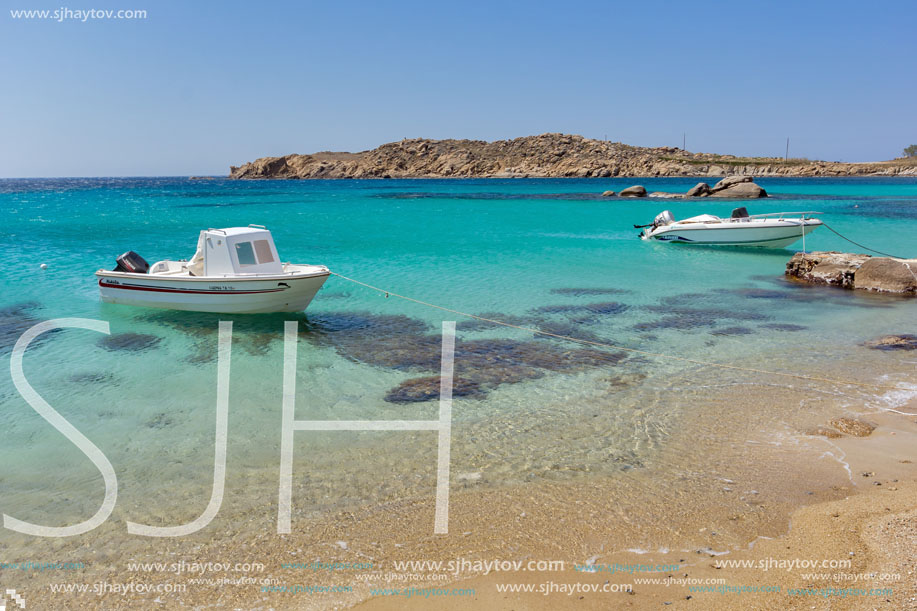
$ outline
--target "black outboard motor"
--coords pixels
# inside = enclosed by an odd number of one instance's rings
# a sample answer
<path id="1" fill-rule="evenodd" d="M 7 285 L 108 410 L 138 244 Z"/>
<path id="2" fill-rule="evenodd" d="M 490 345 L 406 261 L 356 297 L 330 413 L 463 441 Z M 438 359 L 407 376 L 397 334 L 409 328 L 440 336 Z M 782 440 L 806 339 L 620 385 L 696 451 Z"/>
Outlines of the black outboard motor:
<path id="1" fill-rule="evenodd" d="M 149 270 L 149 264 L 140 255 L 133 251 L 129 251 L 116 258 L 117 267 L 112 271 L 132 273 L 147 274 Z"/>

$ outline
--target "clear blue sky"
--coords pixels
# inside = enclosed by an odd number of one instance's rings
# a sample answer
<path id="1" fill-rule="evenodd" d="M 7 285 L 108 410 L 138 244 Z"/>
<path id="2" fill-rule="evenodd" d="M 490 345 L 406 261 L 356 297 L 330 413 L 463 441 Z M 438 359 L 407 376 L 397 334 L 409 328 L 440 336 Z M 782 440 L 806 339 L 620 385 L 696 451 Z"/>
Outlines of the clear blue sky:
<path id="1" fill-rule="evenodd" d="M 226 174 L 229 167 L 261 156 L 324 150 L 362 150 L 405 137 L 499 139 L 549 132 L 565 132 L 647 146 L 680 145 L 685 131 L 689 150 L 750 155 L 783 155 L 786 136 L 791 137 L 791 156 L 856 161 L 893 158 L 917 139 L 917 2 L 873 2 L 666 2 L 534 1 L 388 2 L 168 2 L 149 0 L 4 0 L 0 23 L 0 177 Z M 12 19 L 10 9 L 57 9 L 63 5 L 71 9 L 146 9 L 146 20 L 51 21 Z"/>

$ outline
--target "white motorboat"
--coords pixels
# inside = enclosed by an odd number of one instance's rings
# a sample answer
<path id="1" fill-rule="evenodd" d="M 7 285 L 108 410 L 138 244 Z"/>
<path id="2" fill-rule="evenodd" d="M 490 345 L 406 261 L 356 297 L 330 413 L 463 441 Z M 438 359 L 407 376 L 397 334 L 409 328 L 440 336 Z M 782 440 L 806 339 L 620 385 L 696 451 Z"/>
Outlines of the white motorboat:
<path id="1" fill-rule="evenodd" d="M 271 233 L 262 226 L 251 226 L 200 231 L 197 250 L 191 260 L 163 260 L 149 266 L 143 258 L 131 250 L 117 258 L 117 267 L 111 271 L 101 269 L 96 272 L 102 301 L 109 303 L 168 309 L 226 313 L 298 312 L 306 309 L 331 272 L 325 266 L 281 263 Z"/>
<path id="2" fill-rule="evenodd" d="M 762 247 L 771 248 L 783 248 L 795 242 L 822 225 L 822 221 L 810 216 L 819 212 L 784 212 L 754 215 L 749 215 L 745 207 L 734 209 L 730 218 L 722 218 L 709 214 L 705 214 L 677 221 L 669 210 L 659 213 L 652 224 L 634 227 L 645 229 L 640 235 L 641 239 L 678 243 L 702 245 Z"/>

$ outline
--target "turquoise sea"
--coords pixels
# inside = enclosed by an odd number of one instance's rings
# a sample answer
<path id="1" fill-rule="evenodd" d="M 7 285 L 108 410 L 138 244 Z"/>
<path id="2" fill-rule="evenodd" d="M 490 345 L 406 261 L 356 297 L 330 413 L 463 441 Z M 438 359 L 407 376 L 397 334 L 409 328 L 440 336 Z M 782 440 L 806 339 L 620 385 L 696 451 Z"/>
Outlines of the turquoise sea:
<path id="1" fill-rule="evenodd" d="M 438 410 L 430 384 L 404 382 L 437 375 L 440 325 L 444 319 L 459 321 L 453 433 L 453 486 L 519 486 L 531 481 L 602 477 L 655 464 L 692 409 L 703 409 L 703 393 L 684 384 L 685 378 L 722 387 L 756 380 L 779 385 L 787 380 L 584 346 L 479 323 L 392 297 L 331 277 L 304 315 L 224 316 L 140 309 L 100 303 L 94 270 L 113 267 L 116 255 L 133 249 L 149 260 L 191 257 L 201 228 L 261 224 L 271 229 L 283 261 L 324 264 L 334 271 L 389 291 L 527 327 L 624 347 L 740 366 L 902 386 L 899 394 L 826 385 L 854 410 L 899 405 L 915 382 L 904 354 L 869 350 L 860 344 L 882 334 L 915 332 L 914 301 L 793 284 L 782 279 L 791 250 L 733 250 L 644 243 L 635 228 L 668 207 L 679 218 L 707 212 L 724 216 L 741 204 L 753 214 L 787 210 L 821 210 L 824 221 L 853 240 L 892 254 L 917 257 L 917 179 L 759 179 L 773 198 L 749 202 L 602 198 L 597 194 L 639 183 L 651 191 L 686 191 L 697 179 L 602 179 L 299 181 L 254 182 L 173 178 L 0 180 L 2 291 L 0 295 L 0 350 L 8 366 L 11 347 L 22 332 L 40 320 L 72 316 L 110 322 L 112 336 L 71 329 L 45 335 L 25 355 L 25 373 L 37 392 L 106 453 L 119 478 L 119 499 L 110 522 L 183 523 L 202 512 L 212 483 L 217 323 L 233 319 L 227 490 L 222 512 L 275 511 L 279 459 L 283 321 L 300 321 L 297 419 L 433 419 Z M 433 494 L 436 442 L 424 433 L 296 433 L 294 521 L 348 506 Z M 0 511 L 14 517 L 55 526 L 75 522 L 93 514 L 103 495 L 102 478 L 85 456 L 35 413 L 16 392 L 7 367 L 0 376 Z M 760 443 L 802 416 L 798 404 L 752 415 L 761 424 Z M 859 250 L 823 228 L 806 238 L 808 250 Z M 723 432 L 686 451 L 704 452 L 733 439 Z"/>

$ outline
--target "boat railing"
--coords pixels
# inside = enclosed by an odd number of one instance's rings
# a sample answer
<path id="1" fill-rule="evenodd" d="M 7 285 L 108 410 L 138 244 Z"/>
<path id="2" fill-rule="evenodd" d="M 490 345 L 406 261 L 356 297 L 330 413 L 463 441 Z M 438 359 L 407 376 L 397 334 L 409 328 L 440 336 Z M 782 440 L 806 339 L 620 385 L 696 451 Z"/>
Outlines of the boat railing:
<path id="1" fill-rule="evenodd" d="M 789 215 L 798 215 L 804 217 L 807 215 L 825 214 L 823 212 L 815 211 L 796 211 L 792 212 L 777 212 L 751 215 L 743 218 L 762 218 L 777 217 L 778 219 Z M 740 217 L 735 220 L 742 220 Z"/>

